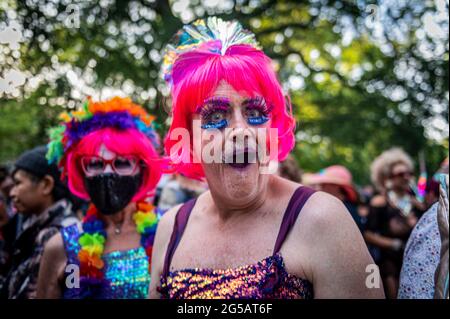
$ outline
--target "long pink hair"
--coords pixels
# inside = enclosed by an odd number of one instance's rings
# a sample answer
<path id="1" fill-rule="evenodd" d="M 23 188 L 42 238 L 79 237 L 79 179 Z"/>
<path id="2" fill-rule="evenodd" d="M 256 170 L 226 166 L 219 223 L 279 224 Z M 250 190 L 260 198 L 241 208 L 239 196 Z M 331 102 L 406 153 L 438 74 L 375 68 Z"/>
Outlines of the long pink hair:
<path id="1" fill-rule="evenodd" d="M 204 173 L 201 164 L 193 163 L 192 144 L 192 115 L 196 110 L 207 98 L 211 96 L 219 84 L 223 80 L 233 87 L 236 91 L 243 91 L 252 97 L 259 95 L 265 98 L 268 105 L 272 105 L 271 127 L 278 129 L 278 161 L 284 160 L 295 145 L 294 131 L 295 125 L 291 107 L 284 97 L 283 91 L 271 64 L 271 60 L 260 50 L 256 49 L 249 45 L 234 45 L 229 47 L 224 55 L 220 55 L 221 41 L 212 41 L 204 44 L 199 48 L 182 54 L 178 57 L 173 66 L 172 73 L 173 84 L 172 89 L 172 123 L 165 140 L 165 149 L 167 154 L 171 155 L 171 149 L 179 141 L 170 139 L 171 132 L 178 128 L 184 128 L 190 131 L 190 154 L 181 154 L 178 158 L 184 158 L 183 162 L 179 163 L 177 168 L 179 172 L 191 178 L 200 179 L 204 177 Z"/>
<path id="2" fill-rule="evenodd" d="M 136 156 L 145 163 L 145 168 L 143 172 L 143 181 L 141 187 L 131 201 L 143 200 L 147 196 L 151 196 L 153 193 L 165 167 L 165 161 L 159 158 L 159 155 L 147 137 L 136 129 L 120 130 L 113 128 L 104 128 L 86 135 L 68 154 L 66 160 L 66 165 L 69 189 L 77 196 L 84 199 L 90 199 L 84 186 L 84 173 L 82 169 L 80 160 L 81 156 L 96 156 L 102 144 L 109 150 L 119 155 L 132 155 Z"/>

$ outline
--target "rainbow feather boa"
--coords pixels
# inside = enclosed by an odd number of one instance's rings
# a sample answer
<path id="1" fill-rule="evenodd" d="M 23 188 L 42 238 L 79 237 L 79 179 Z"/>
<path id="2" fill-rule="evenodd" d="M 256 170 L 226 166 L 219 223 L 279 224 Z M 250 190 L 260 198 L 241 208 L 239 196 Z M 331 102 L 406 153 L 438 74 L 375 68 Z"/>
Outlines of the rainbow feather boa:
<path id="1" fill-rule="evenodd" d="M 106 235 L 104 222 L 99 218 L 97 209 L 91 204 L 83 221 L 83 232 L 79 239 L 80 248 L 78 256 L 80 267 L 80 287 L 82 291 L 81 295 L 83 298 L 92 297 L 98 297 L 103 290 L 102 288 L 106 287 L 110 284 L 104 277 L 104 271 L 103 273 L 104 264 L 102 257 L 106 240 Z M 149 274 L 151 267 L 151 257 L 156 228 L 159 218 L 154 206 L 148 203 L 140 202 L 137 205 L 137 210 L 133 216 L 137 231 L 141 236 L 141 245 L 145 250 L 149 263 Z"/>

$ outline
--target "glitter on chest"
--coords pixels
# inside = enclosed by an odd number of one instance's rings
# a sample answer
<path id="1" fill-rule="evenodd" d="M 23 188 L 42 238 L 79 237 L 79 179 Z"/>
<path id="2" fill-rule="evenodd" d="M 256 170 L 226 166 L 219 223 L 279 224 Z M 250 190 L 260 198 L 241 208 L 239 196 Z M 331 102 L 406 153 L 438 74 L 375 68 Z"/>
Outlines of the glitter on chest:
<path id="1" fill-rule="evenodd" d="M 283 260 L 280 254 L 276 254 L 261 261 L 256 264 L 244 266 L 233 269 L 221 270 L 201 269 L 197 268 L 180 270 L 169 273 L 167 278 L 161 278 L 161 285 L 159 290 L 163 298 L 176 299 L 183 299 L 187 298 L 198 299 L 229 299 L 248 298 L 259 299 L 263 298 L 270 299 L 290 299 L 294 298 L 307 299 L 312 298 L 313 294 L 311 282 L 286 273 Z"/>

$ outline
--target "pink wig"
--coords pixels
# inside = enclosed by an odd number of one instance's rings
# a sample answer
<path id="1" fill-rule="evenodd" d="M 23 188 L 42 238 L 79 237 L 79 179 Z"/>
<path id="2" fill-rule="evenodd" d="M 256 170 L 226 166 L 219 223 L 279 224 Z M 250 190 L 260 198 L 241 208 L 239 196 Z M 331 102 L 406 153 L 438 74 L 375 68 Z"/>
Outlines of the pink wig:
<path id="1" fill-rule="evenodd" d="M 181 154 L 180 158 L 184 158 L 184 163 L 178 164 L 178 171 L 189 177 L 199 179 L 205 177 L 201 164 L 192 163 L 192 115 L 203 102 L 213 94 L 219 84 L 223 80 L 233 87 L 237 91 L 244 91 L 251 97 L 261 95 L 272 108 L 271 121 L 271 127 L 278 129 L 278 161 L 284 160 L 295 145 L 294 131 L 295 123 L 290 106 L 284 97 L 282 89 L 271 64 L 271 60 L 261 51 L 249 45 L 233 45 L 228 48 L 224 55 L 220 55 L 221 41 L 211 41 L 205 43 L 197 49 L 183 53 L 177 58 L 173 66 L 172 73 L 173 84 L 172 89 L 173 106 L 172 111 L 173 120 L 165 141 L 165 147 L 166 153 L 172 156 L 171 149 L 178 141 L 169 139 L 173 129 L 182 128 L 189 130 L 191 139 L 190 144 L 190 154 Z"/>
<path id="2" fill-rule="evenodd" d="M 133 198 L 132 201 L 139 201 L 144 199 L 148 196 L 152 195 L 164 169 L 164 161 L 160 159 L 150 140 L 142 133 L 136 129 L 119 130 L 114 128 L 105 128 L 92 132 L 85 136 L 81 140 L 67 155 L 65 166 L 67 170 L 68 184 L 71 191 L 80 198 L 89 199 L 89 197 L 84 186 L 84 173 L 81 167 L 81 156 L 96 156 L 102 144 L 109 150 L 119 155 L 132 155 L 136 156 L 145 163 L 145 167 L 143 171 L 143 181 L 140 189 Z"/>

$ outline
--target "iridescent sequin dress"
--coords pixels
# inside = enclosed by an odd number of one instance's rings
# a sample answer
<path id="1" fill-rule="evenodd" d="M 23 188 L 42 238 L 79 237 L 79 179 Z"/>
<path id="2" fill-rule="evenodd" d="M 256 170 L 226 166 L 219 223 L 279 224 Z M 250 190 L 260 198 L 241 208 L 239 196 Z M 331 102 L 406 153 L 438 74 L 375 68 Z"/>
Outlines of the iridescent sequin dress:
<path id="1" fill-rule="evenodd" d="M 116 251 L 102 255 L 102 258 L 105 264 L 104 269 L 104 277 L 110 284 L 100 292 L 101 298 L 114 299 L 142 299 L 147 298 L 150 281 L 150 275 L 148 271 L 148 258 L 143 247 L 124 251 Z M 69 264 L 79 265 L 77 254 L 80 249 L 78 239 L 81 234 L 77 224 L 63 229 L 61 232 L 64 242 L 68 263 Z M 72 298 L 81 298 L 81 291 L 76 288 L 66 288 L 62 296 L 67 299 Z"/>
<path id="2" fill-rule="evenodd" d="M 237 299 L 241 298 L 264 299 L 313 299 L 313 286 L 309 281 L 287 273 L 282 256 L 279 251 L 284 241 L 308 198 L 315 192 L 311 189 L 306 187 L 300 187 L 294 193 L 285 212 L 272 255 L 255 264 L 246 265 L 237 268 L 224 270 L 202 269 L 196 268 L 170 271 L 170 265 L 173 255 L 185 229 L 190 214 L 195 204 L 195 200 L 189 201 L 180 208 L 175 219 L 174 228 L 168 247 L 161 277 L 161 284 L 158 290 L 163 298 L 176 299 L 216 299 Z"/>

